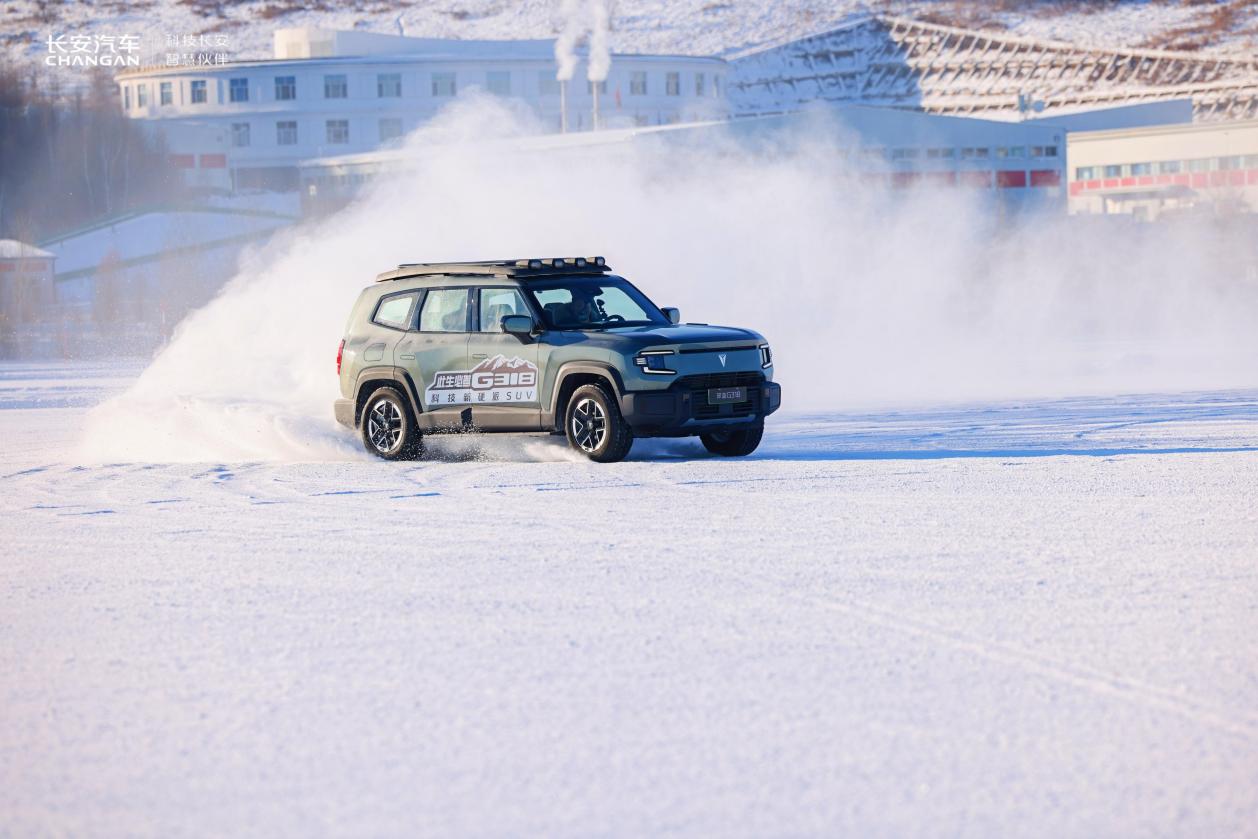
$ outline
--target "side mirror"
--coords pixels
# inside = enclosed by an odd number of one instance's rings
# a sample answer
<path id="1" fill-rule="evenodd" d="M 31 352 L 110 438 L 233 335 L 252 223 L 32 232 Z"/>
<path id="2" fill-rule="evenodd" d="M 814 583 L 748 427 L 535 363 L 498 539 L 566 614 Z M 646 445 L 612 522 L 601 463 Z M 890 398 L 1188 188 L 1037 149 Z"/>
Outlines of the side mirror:
<path id="1" fill-rule="evenodd" d="M 678 324 L 680 321 L 680 314 L 679 309 L 671 307 L 665 307 L 661 310 L 671 324 Z"/>
<path id="2" fill-rule="evenodd" d="M 532 317 L 528 315 L 509 315 L 503 317 L 501 323 L 502 331 L 508 333 L 523 337 L 531 335 L 534 327 L 534 322 Z"/>

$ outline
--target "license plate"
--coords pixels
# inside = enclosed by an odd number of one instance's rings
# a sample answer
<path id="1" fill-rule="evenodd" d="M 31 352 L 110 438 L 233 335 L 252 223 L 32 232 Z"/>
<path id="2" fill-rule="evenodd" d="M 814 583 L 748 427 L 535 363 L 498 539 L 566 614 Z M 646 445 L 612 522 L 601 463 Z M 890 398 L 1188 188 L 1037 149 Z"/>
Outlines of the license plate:
<path id="1" fill-rule="evenodd" d="M 727 388 L 714 388 L 708 390 L 708 404 L 740 403 L 747 400 L 746 387 L 729 387 Z"/>

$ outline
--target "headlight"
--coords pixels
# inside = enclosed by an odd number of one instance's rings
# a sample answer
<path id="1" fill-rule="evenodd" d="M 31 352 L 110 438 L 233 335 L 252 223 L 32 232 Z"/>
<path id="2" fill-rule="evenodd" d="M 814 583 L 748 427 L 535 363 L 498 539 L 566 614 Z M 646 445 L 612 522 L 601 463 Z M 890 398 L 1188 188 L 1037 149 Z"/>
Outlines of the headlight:
<path id="1" fill-rule="evenodd" d="M 635 366 L 641 367 L 644 373 L 671 375 L 677 372 L 667 367 L 668 357 L 675 353 L 670 350 L 660 350 L 658 351 L 644 351 L 637 354 L 634 359 Z"/>
<path id="2" fill-rule="evenodd" d="M 771 350 L 769 345 L 767 343 L 759 345 L 761 360 L 761 364 L 762 368 L 767 368 L 771 367 L 773 363 Z"/>

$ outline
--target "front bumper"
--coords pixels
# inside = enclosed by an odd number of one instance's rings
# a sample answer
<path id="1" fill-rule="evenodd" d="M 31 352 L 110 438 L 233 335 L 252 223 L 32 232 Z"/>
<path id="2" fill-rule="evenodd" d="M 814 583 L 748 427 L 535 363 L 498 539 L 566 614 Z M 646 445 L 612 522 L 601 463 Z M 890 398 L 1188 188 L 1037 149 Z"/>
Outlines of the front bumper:
<path id="1" fill-rule="evenodd" d="M 638 436 L 689 436 L 714 427 L 755 423 L 777 410 L 781 403 L 781 387 L 776 383 L 762 380 L 748 386 L 748 400 L 741 403 L 714 405 L 707 404 L 706 387 L 687 387 L 683 380 L 667 390 L 624 393 L 620 400 L 621 413 Z"/>

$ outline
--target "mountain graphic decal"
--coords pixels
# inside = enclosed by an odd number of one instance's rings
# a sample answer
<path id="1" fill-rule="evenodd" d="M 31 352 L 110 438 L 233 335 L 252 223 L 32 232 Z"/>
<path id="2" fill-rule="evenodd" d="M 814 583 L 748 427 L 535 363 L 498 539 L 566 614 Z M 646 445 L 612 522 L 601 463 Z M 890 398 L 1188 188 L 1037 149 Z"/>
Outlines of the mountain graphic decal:
<path id="1" fill-rule="evenodd" d="M 450 406 L 534 403 L 538 401 L 537 393 L 538 369 L 534 363 L 516 356 L 508 358 L 501 353 L 480 362 L 468 370 L 440 371 L 434 374 L 431 384 L 426 388 L 424 401 L 429 408 Z"/>

